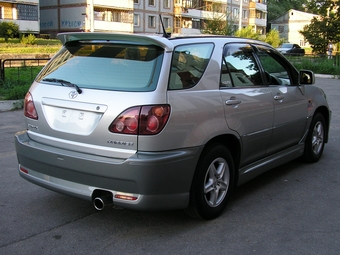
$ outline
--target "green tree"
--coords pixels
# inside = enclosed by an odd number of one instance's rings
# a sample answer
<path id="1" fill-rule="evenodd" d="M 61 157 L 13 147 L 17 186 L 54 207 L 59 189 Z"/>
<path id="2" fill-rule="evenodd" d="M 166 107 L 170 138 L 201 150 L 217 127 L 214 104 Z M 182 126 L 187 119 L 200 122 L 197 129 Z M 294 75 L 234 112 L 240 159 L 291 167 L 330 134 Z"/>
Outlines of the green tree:
<path id="1" fill-rule="evenodd" d="M 279 0 L 267 0 L 267 10 L 268 12 L 267 21 L 270 22 L 275 19 L 281 16 L 291 9 L 302 11 L 307 11 L 307 6 L 308 0 L 283 0 L 285 1 Z"/>
<path id="2" fill-rule="evenodd" d="M 339 0 L 335 1 L 321 1 L 318 9 L 320 13 L 320 18 L 313 18 L 310 24 L 305 26 L 301 33 L 311 45 L 313 52 L 318 54 L 322 54 L 326 52 L 327 45 L 330 43 L 334 44 L 340 41 L 340 15 L 338 10 L 339 6 Z"/>
<path id="3" fill-rule="evenodd" d="M 8 39 L 11 38 L 19 38 L 19 25 L 13 22 L 0 22 L 0 37 L 6 38 L 5 39 L 5 41 L 8 42 Z"/>
<path id="4" fill-rule="evenodd" d="M 204 34 L 225 35 L 233 35 L 234 31 L 233 29 L 234 27 L 234 22 L 230 17 L 230 13 L 222 13 L 222 5 L 220 4 L 213 4 L 213 10 L 214 10 L 211 18 L 206 18 L 203 23 L 203 29 L 200 31 Z"/>
<path id="5" fill-rule="evenodd" d="M 242 28 L 242 29 L 235 32 L 235 36 L 245 38 L 255 39 L 258 40 L 260 36 L 258 33 L 254 32 L 252 27 L 250 26 L 246 26 L 248 27 Z"/>
<path id="6" fill-rule="evenodd" d="M 273 29 L 271 30 L 267 33 L 265 38 L 264 41 L 276 48 L 282 44 L 283 43 L 283 39 L 281 39 L 279 33 L 276 29 Z"/>

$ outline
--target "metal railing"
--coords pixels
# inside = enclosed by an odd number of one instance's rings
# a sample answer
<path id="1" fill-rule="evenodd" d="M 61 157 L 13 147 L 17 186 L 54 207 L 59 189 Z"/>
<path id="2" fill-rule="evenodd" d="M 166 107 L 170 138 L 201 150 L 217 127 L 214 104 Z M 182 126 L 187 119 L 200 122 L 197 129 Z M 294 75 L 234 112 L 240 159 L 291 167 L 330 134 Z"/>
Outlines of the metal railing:
<path id="1" fill-rule="evenodd" d="M 31 79 L 33 80 L 37 74 L 33 72 L 33 67 L 44 66 L 51 59 L 49 58 L 23 58 L 19 59 L 8 59 L 0 60 L 0 79 L 4 82 L 6 77 L 5 72 L 6 74 L 5 69 L 8 68 L 16 68 L 17 70 L 17 80 L 20 80 L 20 75 L 24 72 L 21 72 L 21 70 L 29 68 L 30 70 Z M 25 72 L 26 76 L 27 72 Z"/>

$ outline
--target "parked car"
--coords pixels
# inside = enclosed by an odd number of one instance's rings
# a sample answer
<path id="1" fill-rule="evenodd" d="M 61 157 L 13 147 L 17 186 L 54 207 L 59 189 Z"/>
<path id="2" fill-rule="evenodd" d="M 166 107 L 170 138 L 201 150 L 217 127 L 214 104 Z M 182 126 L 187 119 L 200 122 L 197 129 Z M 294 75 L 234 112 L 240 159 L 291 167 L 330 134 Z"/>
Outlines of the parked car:
<path id="1" fill-rule="evenodd" d="M 52 190 L 92 201 L 96 209 L 100 210 L 110 203 L 118 207 L 142 210 L 159 210 L 184 209 L 191 216 L 205 220 L 216 218 L 223 212 L 234 188 L 271 169 L 297 158 L 301 158 L 308 162 L 317 162 L 320 158 L 327 140 L 331 116 L 325 93 L 319 88 L 311 85 L 315 80 L 313 72 L 304 70 L 298 72 L 289 61 L 268 44 L 254 40 L 216 36 L 178 37 L 170 38 L 132 34 L 88 33 L 64 33 L 57 36 L 64 43 L 62 47 L 37 76 L 25 98 L 24 112 L 27 129 L 16 134 L 16 148 L 20 176 L 29 181 Z"/>
<path id="2" fill-rule="evenodd" d="M 306 51 L 297 44 L 288 43 L 284 43 L 278 48 L 276 49 L 280 52 L 285 55 L 300 56 L 304 56 Z"/>

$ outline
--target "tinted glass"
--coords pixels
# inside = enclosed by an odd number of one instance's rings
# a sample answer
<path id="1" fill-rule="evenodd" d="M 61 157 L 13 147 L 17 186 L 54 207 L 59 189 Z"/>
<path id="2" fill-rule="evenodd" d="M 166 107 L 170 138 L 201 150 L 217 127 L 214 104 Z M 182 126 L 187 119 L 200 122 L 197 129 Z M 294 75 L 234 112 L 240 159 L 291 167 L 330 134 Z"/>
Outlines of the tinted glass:
<path id="1" fill-rule="evenodd" d="M 61 79 L 75 84 L 82 88 L 125 91 L 150 91 L 155 89 L 158 81 L 164 49 L 154 46 L 143 46 L 123 44 L 83 43 L 76 42 L 63 47 L 37 77 L 38 82 L 44 82 L 45 79 Z"/>
<path id="2" fill-rule="evenodd" d="M 221 87 L 241 87 L 259 85 L 263 84 L 258 66 L 255 60 L 253 55 L 253 51 L 250 45 L 246 44 L 227 44 L 224 49 L 221 73 Z"/>
<path id="3" fill-rule="evenodd" d="M 188 88 L 196 85 L 201 78 L 207 66 L 211 56 L 214 47 L 213 43 L 204 43 L 202 44 L 194 44 L 184 45 L 176 47 L 173 56 L 171 67 L 170 79 L 169 84 L 169 89 L 179 89 Z"/>
<path id="4" fill-rule="evenodd" d="M 273 51 L 264 47 L 258 46 L 259 50 L 257 54 L 264 70 L 265 75 L 268 83 L 270 85 L 289 85 L 291 84 L 291 80 L 289 76 L 289 73 L 286 68 L 284 64 L 280 62 L 281 58 L 280 56 L 279 56 Z"/>

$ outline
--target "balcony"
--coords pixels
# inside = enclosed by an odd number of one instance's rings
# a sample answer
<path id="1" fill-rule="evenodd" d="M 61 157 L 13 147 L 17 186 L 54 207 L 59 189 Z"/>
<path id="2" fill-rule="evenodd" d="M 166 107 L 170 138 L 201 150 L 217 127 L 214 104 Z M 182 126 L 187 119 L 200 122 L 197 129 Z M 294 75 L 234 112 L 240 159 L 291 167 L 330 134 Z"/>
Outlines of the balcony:
<path id="1" fill-rule="evenodd" d="M 264 12 L 267 12 L 267 6 L 266 4 L 251 2 L 249 2 L 249 9 L 253 9 Z"/>
<path id="2" fill-rule="evenodd" d="M 120 32 L 125 32 L 132 33 L 133 31 L 133 24 L 131 23 L 113 22 L 101 21 L 95 20 L 94 23 L 94 31 L 101 31 Z"/>
<path id="3" fill-rule="evenodd" d="M 40 28 L 39 21 L 21 20 L 5 19 L 1 19 L 1 21 L 10 22 L 12 22 L 18 25 L 19 27 L 19 31 L 22 32 L 38 33 L 40 32 Z"/>
<path id="4" fill-rule="evenodd" d="M 93 0 L 93 4 L 94 6 L 103 7 L 107 7 L 119 9 L 129 10 L 133 10 L 134 6 L 134 4 L 133 0 L 123 0 L 125 1 L 119 0 Z"/>
<path id="5" fill-rule="evenodd" d="M 263 27 L 267 26 L 266 25 L 266 19 L 253 18 L 249 18 L 249 25 L 254 26 L 252 25 Z"/>

